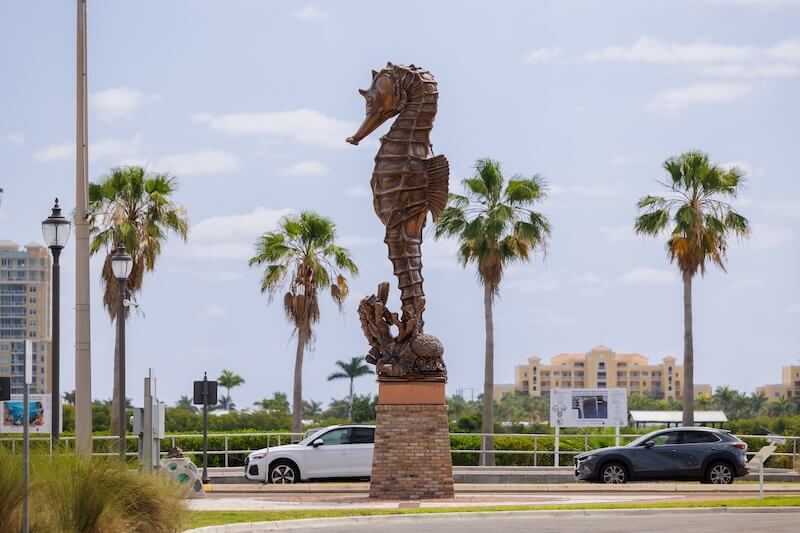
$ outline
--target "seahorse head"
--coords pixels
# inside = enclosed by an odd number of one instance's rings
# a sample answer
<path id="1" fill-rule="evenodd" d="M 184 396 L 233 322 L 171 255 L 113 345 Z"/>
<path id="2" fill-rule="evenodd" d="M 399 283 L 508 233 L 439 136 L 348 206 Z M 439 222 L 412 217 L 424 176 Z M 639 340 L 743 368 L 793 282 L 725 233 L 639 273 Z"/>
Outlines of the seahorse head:
<path id="1" fill-rule="evenodd" d="M 402 110 L 404 103 L 404 96 L 394 65 L 388 63 L 386 68 L 379 71 L 372 70 L 372 82 L 368 90 L 359 89 L 359 93 L 366 99 L 366 116 L 358 131 L 352 136 L 347 138 L 347 142 L 356 145 L 387 120 L 395 116 Z"/>

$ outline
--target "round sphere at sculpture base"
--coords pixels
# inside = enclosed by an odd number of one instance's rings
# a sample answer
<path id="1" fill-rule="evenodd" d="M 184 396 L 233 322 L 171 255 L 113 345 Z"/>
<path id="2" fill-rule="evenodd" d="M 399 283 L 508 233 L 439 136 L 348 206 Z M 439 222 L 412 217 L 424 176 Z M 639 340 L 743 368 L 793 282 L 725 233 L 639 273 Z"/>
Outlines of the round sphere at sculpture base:
<path id="1" fill-rule="evenodd" d="M 414 336 L 411 342 L 412 351 L 419 357 L 428 358 L 441 358 L 444 352 L 444 348 L 440 340 L 433 335 L 423 334 L 425 333 Z"/>

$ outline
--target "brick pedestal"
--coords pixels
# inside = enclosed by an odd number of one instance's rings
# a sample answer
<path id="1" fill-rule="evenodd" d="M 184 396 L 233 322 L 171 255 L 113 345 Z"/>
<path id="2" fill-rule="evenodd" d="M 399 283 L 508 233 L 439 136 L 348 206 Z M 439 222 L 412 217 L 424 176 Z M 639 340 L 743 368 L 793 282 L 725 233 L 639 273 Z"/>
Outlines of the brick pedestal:
<path id="1" fill-rule="evenodd" d="M 379 386 L 374 453 L 370 489 L 370 498 L 393 499 L 411 499 L 450 498 L 454 496 L 447 409 L 444 398 L 444 383 L 380 382 Z"/>

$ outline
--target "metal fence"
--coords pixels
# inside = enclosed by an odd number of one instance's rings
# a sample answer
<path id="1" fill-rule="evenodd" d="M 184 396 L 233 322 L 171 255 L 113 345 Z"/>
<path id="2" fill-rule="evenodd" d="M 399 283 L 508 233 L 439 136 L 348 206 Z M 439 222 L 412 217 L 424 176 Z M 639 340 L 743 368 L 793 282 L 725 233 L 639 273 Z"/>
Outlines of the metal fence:
<path id="1" fill-rule="evenodd" d="M 453 455 L 470 454 L 483 458 L 488 454 L 530 457 L 531 466 L 559 466 L 563 458 L 571 458 L 566 466 L 572 463 L 571 456 L 598 448 L 592 438 L 615 442 L 617 436 L 613 434 L 527 434 L 513 433 L 494 434 L 472 433 L 450 433 L 451 441 L 472 438 L 480 442 L 479 448 L 455 448 L 450 450 Z M 223 456 L 222 466 L 231 467 L 231 457 L 243 456 L 258 448 L 237 449 L 230 446 L 231 439 L 251 438 L 260 439 L 266 448 L 296 442 L 303 435 L 277 432 L 236 433 L 209 434 L 209 441 L 222 439 L 222 448 L 209 446 L 208 456 Z M 773 453 L 771 457 L 788 457 L 790 465 L 796 468 L 800 466 L 799 445 L 800 437 L 795 436 L 755 435 L 735 435 L 745 441 L 764 441 L 775 440 L 781 443 L 782 451 Z M 93 456 L 115 456 L 119 454 L 110 448 L 119 438 L 115 436 L 93 436 Z M 44 448 L 52 455 L 52 442 L 47 435 L 31 435 L 31 448 Z M 168 443 L 170 448 L 175 448 L 178 440 L 202 439 L 202 434 L 169 434 L 161 441 Z M 21 447 L 21 437 L 1 437 L 0 448 L 9 448 L 13 454 Z M 59 445 L 66 450 L 74 449 L 74 437 L 62 436 Z M 618 442 L 623 444 L 641 436 L 641 434 L 620 434 Z M 138 442 L 138 436 L 129 436 L 127 456 L 136 458 L 137 452 L 131 450 L 131 442 Z M 496 447 L 503 442 L 509 443 L 511 439 L 516 440 L 518 449 L 506 449 Z M 202 448 L 183 450 L 192 455 L 202 453 Z M 489 440 L 489 436 L 496 449 L 486 449 L 485 445 Z M 758 451 L 753 446 L 746 451 L 749 457 Z M 169 452 L 161 450 L 161 455 L 165 456 Z M 542 461 L 546 456 L 553 459 Z"/>

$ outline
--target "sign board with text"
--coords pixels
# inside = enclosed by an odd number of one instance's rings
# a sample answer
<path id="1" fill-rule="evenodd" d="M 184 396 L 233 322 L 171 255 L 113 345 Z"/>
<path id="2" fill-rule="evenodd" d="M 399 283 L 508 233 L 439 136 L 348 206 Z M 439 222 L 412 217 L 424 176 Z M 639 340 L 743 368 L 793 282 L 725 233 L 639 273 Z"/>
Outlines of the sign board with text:
<path id="1" fill-rule="evenodd" d="M 567 427 L 571 428 L 592 427 L 623 427 L 628 425 L 627 410 L 627 391 L 623 388 L 601 389 L 550 389 L 550 427 Z"/>

